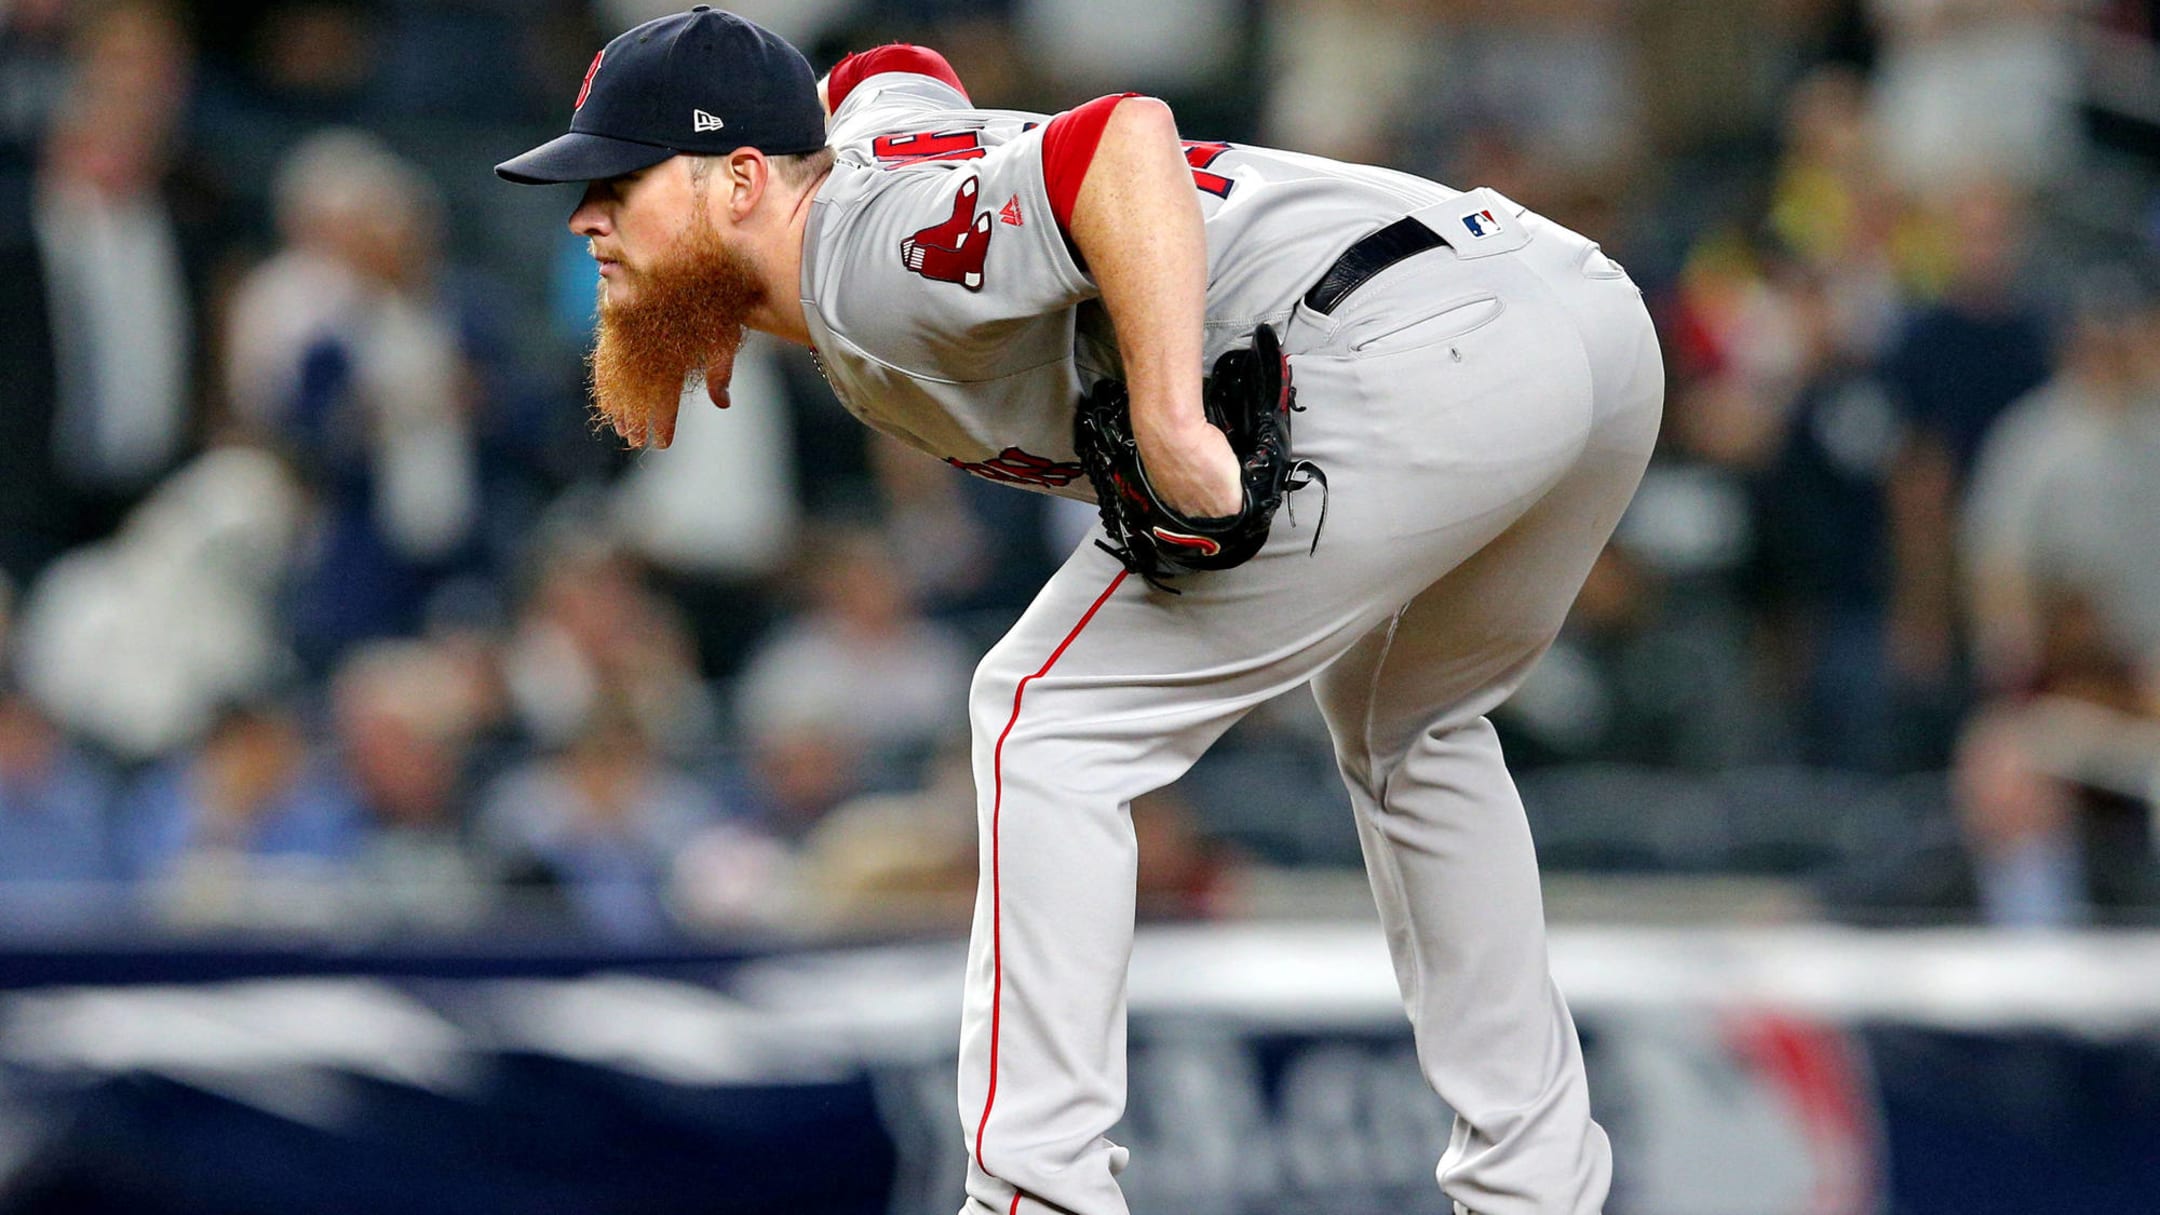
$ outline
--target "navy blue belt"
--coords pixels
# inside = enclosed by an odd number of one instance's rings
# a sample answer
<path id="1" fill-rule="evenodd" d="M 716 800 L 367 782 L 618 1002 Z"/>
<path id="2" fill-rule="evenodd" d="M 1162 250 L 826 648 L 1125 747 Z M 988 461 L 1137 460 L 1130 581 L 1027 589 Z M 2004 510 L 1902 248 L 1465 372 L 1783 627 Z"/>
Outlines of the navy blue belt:
<path id="1" fill-rule="evenodd" d="M 1445 238 L 1415 218 L 1407 216 L 1362 238 L 1343 252 L 1304 297 L 1306 308 L 1327 316 L 1349 295 L 1375 275 L 1405 258 L 1448 243 Z"/>

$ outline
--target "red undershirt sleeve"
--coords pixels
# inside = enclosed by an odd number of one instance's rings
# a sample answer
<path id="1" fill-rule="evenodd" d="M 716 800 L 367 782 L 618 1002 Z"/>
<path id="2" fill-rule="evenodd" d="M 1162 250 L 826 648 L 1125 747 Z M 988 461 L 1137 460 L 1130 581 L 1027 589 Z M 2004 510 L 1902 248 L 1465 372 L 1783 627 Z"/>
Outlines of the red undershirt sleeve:
<path id="1" fill-rule="evenodd" d="M 1120 101 L 1139 94 L 1124 93 L 1101 97 L 1053 117 L 1044 132 L 1043 145 L 1044 177 L 1054 217 L 1060 229 L 1069 232 L 1070 219 L 1081 185 L 1111 113 Z"/>
<path id="2" fill-rule="evenodd" d="M 827 78 L 827 101 L 830 112 L 837 112 L 850 92 L 863 80 L 880 73 L 901 72 L 927 76 L 949 85 L 966 97 L 966 91 L 955 71 L 941 54 L 928 48 L 901 43 L 894 43 L 849 55 L 833 68 Z"/>

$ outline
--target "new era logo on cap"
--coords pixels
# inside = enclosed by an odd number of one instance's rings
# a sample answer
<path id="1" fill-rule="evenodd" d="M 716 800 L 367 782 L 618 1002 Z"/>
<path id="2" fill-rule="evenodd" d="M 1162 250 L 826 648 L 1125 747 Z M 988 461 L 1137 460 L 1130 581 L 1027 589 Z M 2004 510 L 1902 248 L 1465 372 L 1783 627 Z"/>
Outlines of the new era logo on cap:
<path id="1" fill-rule="evenodd" d="M 701 109 L 693 109 L 693 123 L 694 131 L 700 133 L 721 130 L 725 125 L 722 119 Z"/>

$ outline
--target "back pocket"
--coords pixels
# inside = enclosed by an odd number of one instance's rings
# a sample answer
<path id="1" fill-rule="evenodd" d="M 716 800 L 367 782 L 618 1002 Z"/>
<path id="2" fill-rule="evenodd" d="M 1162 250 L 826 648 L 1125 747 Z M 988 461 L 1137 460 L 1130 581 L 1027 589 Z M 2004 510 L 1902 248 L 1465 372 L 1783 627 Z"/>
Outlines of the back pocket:
<path id="1" fill-rule="evenodd" d="M 1491 323 L 1504 312 L 1504 304 L 1494 292 L 1482 292 L 1447 302 L 1436 311 L 1405 321 L 1385 317 L 1373 319 L 1371 333 L 1358 333 L 1348 347 L 1352 352 L 1371 355 L 1420 348 L 1462 337 Z"/>

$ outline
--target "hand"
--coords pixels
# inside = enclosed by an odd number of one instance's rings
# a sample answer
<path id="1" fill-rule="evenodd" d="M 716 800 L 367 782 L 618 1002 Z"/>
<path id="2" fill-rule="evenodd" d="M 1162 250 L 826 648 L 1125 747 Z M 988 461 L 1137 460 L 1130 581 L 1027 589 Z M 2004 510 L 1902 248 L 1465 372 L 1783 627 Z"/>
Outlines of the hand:
<path id="1" fill-rule="evenodd" d="M 1134 436 L 1148 480 L 1162 504 L 1190 518 L 1217 518 L 1240 514 L 1244 507 L 1244 490 L 1239 461 L 1223 432 L 1203 420 L 1173 433 L 1153 433 L 1137 429 Z"/>

